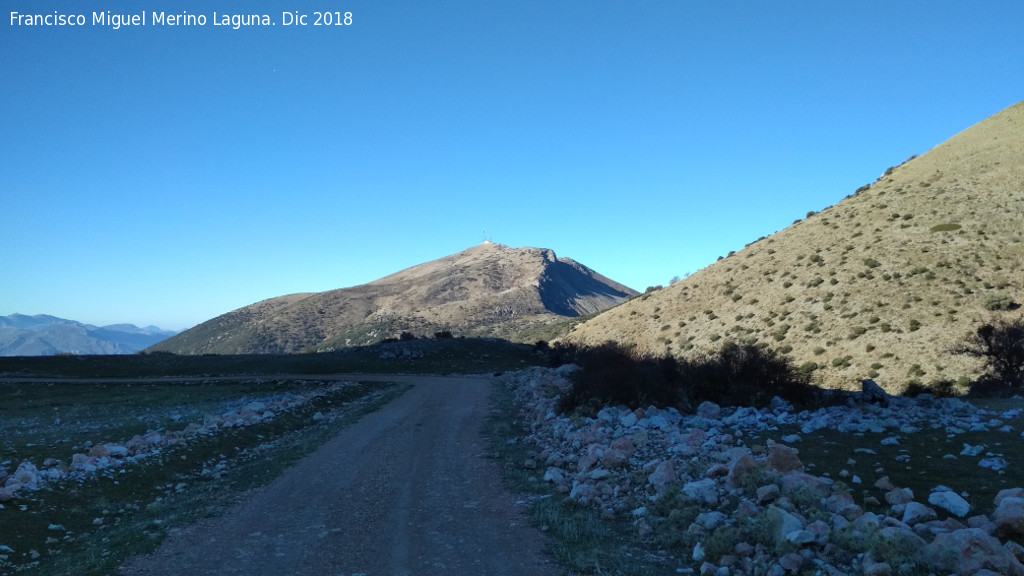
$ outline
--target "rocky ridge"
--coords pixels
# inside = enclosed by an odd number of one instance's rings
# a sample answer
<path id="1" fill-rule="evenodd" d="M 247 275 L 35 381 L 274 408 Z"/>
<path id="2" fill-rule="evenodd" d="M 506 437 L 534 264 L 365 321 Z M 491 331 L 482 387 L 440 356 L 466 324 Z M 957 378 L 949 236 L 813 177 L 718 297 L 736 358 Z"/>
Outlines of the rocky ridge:
<path id="1" fill-rule="evenodd" d="M 536 368 L 505 375 L 502 381 L 511 388 L 537 454 L 523 465 L 543 470 L 543 478 L 569 501 L 600 509 L 606 517 L 627 517 L 640 538 L 653 543 L 674 539 L 687 553 L 662 558 L 679 573 L 784 575 L 802 573 L 887 575 L 913 563 L 938 572 L 966 575 L 1024 574 L 1024 488 L 1003 489 L 995 496 L 992 514 L 978 513 L 964 496 L 937 482 L 955 483 L 956 478 L 938 480 L 927 496 L 892 484 L 887 475 L 879 478 L 874 485 L 885 492 L 886 509 L 881 514 L 864 510 L 868 504 L 885 507 L 879 501 L 857 503 L 849 486 L 864 482 L 856 476 L 837 479 L 810 473 L 799 455 L 800 434 L 786 435 L 780 443 L 768 439 L 763 447 L 757 444 L 766 432 L 795 426 L 806 436 L 824 428 L 851 434 L 870 432 L 885 434 L 882 445 L 895 443 L 922 430 L 942 429 L 952 439 L 971 430 L 1018 436 L 1019 430 L 1005 422 L 1020 417 L 1021 408 L 1000 412 L 979 409 L 959 399 L 884 397 L 880 403 L 858 403 L 800 412 L 776 397 L 770 409 L 725 408 L 706 402 L 688 417 L 673 409 L 606 407 L 595 418 L 573 419 L 555 413 L 556 396 L 571 386 L 565 377 L 575 367 L 567 365 L 555 370 Z M 966 444 L 958 456 L 978 459 L 978 466 L 998 471 L 1008 466 L 1004 454 L 983 453 L 985 447 Z M 872 448 L 857 449 L 857 453 L 872 454 Z"/>

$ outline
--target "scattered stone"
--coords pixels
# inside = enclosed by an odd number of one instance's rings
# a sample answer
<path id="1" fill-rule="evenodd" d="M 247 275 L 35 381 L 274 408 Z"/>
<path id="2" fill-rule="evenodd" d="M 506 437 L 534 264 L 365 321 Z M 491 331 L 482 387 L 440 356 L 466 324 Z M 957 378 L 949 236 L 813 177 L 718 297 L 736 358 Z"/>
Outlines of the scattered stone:
<path id="1" fill-rule="evenodd" d="M 907 504 L 914 500 L 914 495 L 912 490 L 908 488 L 901 488 L 897 489 L 893 489 L 885 494 L 885 501 L 892 506 Z"/>
<path id="2" fill-rule="evenodd" d="M 560 468 L 554 467 L 550 467 L 545 473 L 543 480 L 547 482 L 560 483 L 564 480 L 564 474 Z"/>
<path id="3" fill-rule="evenodd" d="M 8 478 L 7 482 L 9 487 L 13 483 L 17 483 L 22 488 L 29 490 L 35 490 L 39 489 L 40 485 L 39 471 L 31 461 L 23 461 L 12 475 Z"/>
<path id="4" fill-rule="evenodd" d="M 673 464 L 671 460 L 663 460 L 657 467 L 648 477 L 648 482 L 656 488 L 660 490 L 665 488 L 669 484 L 677 479 Z"/>
<path id="5" fill-rule="evenodd" d="M 921 549 L 917 558 L 938 570 L 965 576 L 972 576 L 985 569 L 1008 576 L 1024 576 L 1024 566 L 1007 550 L 1003 547 L 997 539 L 976 528 L 969 528 L 960 530 L 938 534 L 932 542 Z"/>
<path id="6" fill-rule="evenodd" d="M 1001 457 L 988 457 L 979 461 L 979 467 L 986 468 L 998 472 L 1006 469 L 1008 465 L 1007 461 Z"/>
<path id="7" fill-rule="evenodd" d="M 895 487 L 892 483 L 888 476 L 883 476 L 877 480 L 874 485 L 877 488 L 881 490 L 888 491 L 895 489 Z"/>
<path id="8" fill-rule="evenodd" d="M 917 502 L 907 502 L 905 506 L 902 518 L 902 522 L 910 526 L 923 522 L 927 522 L 938 518 L 937 514 L 934 509 Z"/>
<path id="9" fill-rule="evenodd" d="M 999 500 L 999 504 L 993 515 L 993 521 L 996 527 L 999 537 L 1005 539 L 1021 539 L 1024 535 L 1024 498 L 1018 497 L 1005 497 Z"/>
<path id="10" fill-rule="evenodd" d="M 780 495 L 780 490 L 777 484 L 771 484 L 757 488 L 757 500 L 758 504 L 763 504 L 775 501 Z"/>
<path id="11" fill-rule="evenodd" d="M 716 505 L 718 502 L 718 492 L 716 482 L 712 479 L 705 479 L 703 480 L 695 481 L 684 484 L 682 491 L 690 499 L 710 505 Z"/>
<path id="12" fill-rule="evenodd" d="M 1011 497 L 1020 498 L 1024 498 L 1024 488 L 1017 487 L 1019 488 L 1012 488 L 1000 490 L 997 494 L 994 500 L 994 504 L 997 508 L 1001 503 L 1003 499 Z"/>
<path id="13" fill-rule="evenodd" d="M 686 533 L 701 545 L 703 556 L 682 573 L 702 572 L 709 574 L 784 574 L 788 573 L 855 574 L 898 574 L 904 567 L 900 556 L 889 557 L 891 550 L 926 557 L 925 547 L 952 543 L 948 534 L 971 535 L 969 529 L 990 538 L 1016 531 L 1013 497 L 1024 500 L 1024 490 L 999 495 L 996 507 L 1005 502 L 1000 527 L 983 514 L 964 520 L 971 511 L 966 496 L 940 486 L 933 490 L 926 503 L 916 502 L 910 489 L 898 489 L 887 476 L 873 482 L 891 508 L 884 516 L 865 512 L 863 508 L 879 501 L 866 491 L 855 497 L 823 475 L 810 474 L 791 443 L 812 440 L 805 435 L 824 428 L 848 435 L 877 434 L 894 446 L 922 430 L 944 430 L 953 447 L 957 435 L 969 430 L 996 432 L 999 413 L 978 409 L 958 399 L 890 397 L 886 403 L 855 403 L 799 412 L 778 398 L 769 409 L 721 407 L 710 403 L 702 405 L 694 417 L 652 407 L 632 411 L 623 406 L 603 408 L 594 419 L 568 419 L 555 411 L 556 397 L 539 391 L 569 388 L 555 372 L 536 367 L 502 376 L 511 386 L 531 431 L 523 440 L 534 443 L 546 470 L 544 477 L 581 504 L 599 509 L 607 517 L 629 517 L 640 536 L 649 537 L 678 525 L 664 520 L 680 517 L 680 508 L 656 514 L 644 506 L 680 482 L 680 495 L 701 507 Z M 931 567 L 935 574 L 1015 573 L 1017 567 L 998 558 L 1002 554 L 1018 563 L 1010 546 L 992 550 L 984 546 L 957 548 L 947 565 Z M 773 543 L 752 544 L 738 540 L 725 556 L 710 558 L 706 539 L 723 526 L 738 527 L 743 539 L 752 521 L 770 526 Z M 886 473 L 880 462 L 847 460 L 847 469 L 862 465 L 879 477 Z M 802 434 L 787 434 L 783 444 L 764 438 L 784 426 L 802 430 Z M 884 557 L 854 556 L 874 545 L 876 538 Z M 965 445 L 983 459 L 1004 457 Z M 854 455 L 878 455 L 872 448 L 857 448 Z M 575 477 L 561 471 L 583 463 Z M 905 449 L 897 459 L 909 465 L 910 454 Z M 948 511 L 951 518 L 937 520 Z M 837 454 L 841 462 L 850 455 Z"/>
<path id="14" fill-rule="evenodd" d="M 951 491 L 939 491 L 933 492 L 929 495 L 928 503 L 943 509 L 958 517 L 964 517 L 970 512 L 971 506 L 961 496 Z"/>
<path id="15" fill-rule="evenodd" d="M 888 404 L 892 397 L 871 379 L 865 379 L 861 381 L 862 386 L 862 390 L 860 394 L 860 400 L 867 403 L 877 403 Z"/>
<path id="16" fill-rule="evenodd" d="M 705 401 L 699 405 L 696 411 L 696 415 L 697 417 L 709 420 L 718 420 L 721 414 L 721 408 L 713 402 Z"/>
<path id="17" fill-rule="evenodd" d="M 740 488 L 751 482 L 756 481 L 760 473 L 761 467 L 751 454 L 744 452 L 732 460 L 728 466 L 729 470 L 727 476 L 728 483 L 735 488 Z"/>
<path id="18" fill-rule="evenodd" d="M 798 451 L 794 448 L 777 443 L 771 440 L 767 442 L 768 450 L 768 467 L 781 473 L 793 471 L 803 471 L 804 467 L 798 456 Z"/>

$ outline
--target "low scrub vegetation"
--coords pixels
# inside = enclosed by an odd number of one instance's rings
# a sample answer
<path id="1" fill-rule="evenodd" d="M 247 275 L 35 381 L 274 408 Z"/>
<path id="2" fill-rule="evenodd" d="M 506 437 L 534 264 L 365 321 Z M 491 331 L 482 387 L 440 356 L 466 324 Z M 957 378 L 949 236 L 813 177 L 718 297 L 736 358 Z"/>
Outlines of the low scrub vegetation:
<path id="1" fill-rule="evenodd" d="M 693 360 L 679 360 L 670 356 L 645 356 L 613 342 L 588 349 L 559 345 L 552 349 L 553 364 L 576 362 L 581 368 L 571 375 L 572 387 L 561 399 L 558 407 L 564 412 L 578 410 L 584 413 L 594 413 L 605 405 L 624 405 L 634 408 L 653 405 L 661 408 L 671 406 L 688 413 L 705 400 L 725 405 L 767 406 L 775 395 L 797 405 L 808 406 L 823 402 L 824 392 L 811 384 L 809 373 L 795 367 L 789 359 L 766 347 L 748 344 L 743 345 L 728 341 L 716 353 Z"/>

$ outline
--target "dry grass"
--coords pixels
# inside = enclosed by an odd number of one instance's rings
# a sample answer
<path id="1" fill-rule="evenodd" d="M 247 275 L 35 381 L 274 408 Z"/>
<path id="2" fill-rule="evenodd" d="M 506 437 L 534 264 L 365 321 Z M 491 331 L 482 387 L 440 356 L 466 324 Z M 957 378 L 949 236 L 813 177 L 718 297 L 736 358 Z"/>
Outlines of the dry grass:
<path id="1" fill-rule="evenodd" d="M 975 377 L 980 367 L 973 359 L 951 355 L 949 351 L 982 324 L 993 319 L 1019 317 L 1019 310 L 992 310 L 992 302 L 1024 301 L 1024 105 L 1020 103 L 965 131 L 926 154 L 887 171 L 879 180 L 836 204 L 742 250 L 669 287 L 635 299 L 575 328 L 566 340 L 592 345 L 608 340 L 635 345 L 642 351 L 689 356 L 718 348 L 724 340 L 764 342 L 790 355 L 797 365 L 816 362 L 815 380 L 828 387 L 852 387 L 869 376 L 890 391 L 899 391 L 911 381 L 953 380 Z"/>

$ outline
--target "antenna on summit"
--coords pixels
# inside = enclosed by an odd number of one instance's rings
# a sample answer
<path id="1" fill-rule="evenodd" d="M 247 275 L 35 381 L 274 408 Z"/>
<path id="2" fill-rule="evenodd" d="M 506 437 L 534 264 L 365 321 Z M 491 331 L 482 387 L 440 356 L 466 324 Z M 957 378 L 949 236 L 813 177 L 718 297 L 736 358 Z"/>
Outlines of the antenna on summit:
<path id="1" fill-rule="evenodd" d="M 483 239 L 482 243 L 485 244 L 491 244 L 492 242 L 491 238 L 488 237 L 486 233 L 486 229 L 484 229 L 483 232 Z"/>

